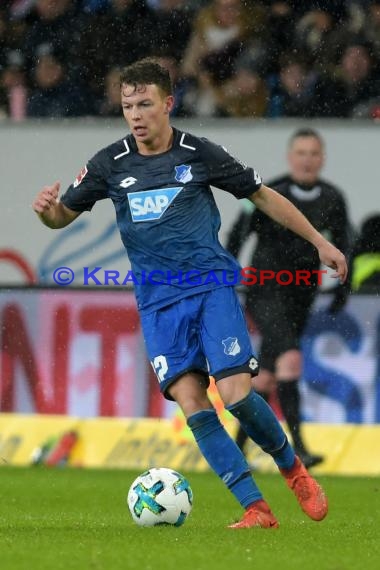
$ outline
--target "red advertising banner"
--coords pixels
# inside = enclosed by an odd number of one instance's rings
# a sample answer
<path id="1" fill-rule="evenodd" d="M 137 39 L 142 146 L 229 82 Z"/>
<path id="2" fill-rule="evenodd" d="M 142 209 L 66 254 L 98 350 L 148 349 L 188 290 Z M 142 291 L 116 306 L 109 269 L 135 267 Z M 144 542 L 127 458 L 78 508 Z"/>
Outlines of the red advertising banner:
<path id="1" fill-rule="evenodd" d="M 0 294 L 1 325 L 0 400 L 1 412 L 29 412 L 78 415 L 82 417 L 107 416 L 159 416 L 162 412 L 163 399 L 159 394 L 156 381 L 145 353 L 134 295 L 127 291 L 61 291 L 36 289 L 4 291 Z"/>
<path id="2" fill-rule="evenodd" d="M 28 289 L 0 289 L 0 412 L 38 413 L 43 414 L 65 414 L 82 418 L 103 416 L 116 417 L 172 417 L 177 407 L 161 396 L 155 376 L 146 355 L 133 291 L 85 289 L 81 290 L 32 288 Z M 380 296 L 353 295 L 342 312 L 332 316 L 325 310 L 330 296 L 321 295 L 314 307 L 302 339 L 304 366 L 302 382 L 303 412 L 304 420 L 323 423 L 380 423 Z"/>

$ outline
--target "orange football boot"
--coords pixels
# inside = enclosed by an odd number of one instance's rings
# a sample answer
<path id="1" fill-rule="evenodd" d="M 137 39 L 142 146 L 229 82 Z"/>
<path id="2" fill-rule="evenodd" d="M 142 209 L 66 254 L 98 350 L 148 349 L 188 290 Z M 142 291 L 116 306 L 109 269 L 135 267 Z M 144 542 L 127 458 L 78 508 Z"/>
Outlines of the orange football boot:
<path id="1" fill-rule="evenodd" d="M 280 469 L 281 474 L 283 475 L 289 488 L 293 491 L 304 513 L 317 522 L 324 519 L 328 511 L 328 500 L 322 488 L 312 476 L 310 475 L 300 459 L 296 456 L 295 465 L 290 469 Z"/>
<path id="2" fill-rule="evenodd" d="M 251 504 L 246 510 L 241 520 L 228 526 L 228 528 L 236 529 L 257 527 L 266 528 L 278 528 L 279 524 L 266 502 L 261 499 Z"/>

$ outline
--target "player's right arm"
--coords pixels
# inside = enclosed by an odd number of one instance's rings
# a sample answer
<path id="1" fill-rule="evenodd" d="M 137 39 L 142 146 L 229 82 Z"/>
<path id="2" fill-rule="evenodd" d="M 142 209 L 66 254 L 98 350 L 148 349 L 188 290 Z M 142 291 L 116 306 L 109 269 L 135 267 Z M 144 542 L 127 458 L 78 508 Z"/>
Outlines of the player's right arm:
<path id="1" fill-rule="evenodd" d="M 56 182 L 50 186 L 45 186 L 39 193 L 33 203 L 32 207 L 39 217 L 43 224 L 51 228 L 56 229 L 62 228 L 68 225 L 72 222 L 84 211 L 90 211 L 97 201 L 108 198 L 108 189 L 106 178 L 109 168 L 109 163 L 113 163 L 112 149 L 114 144 L 97 153 L 81 170 L 76 178 L 63 195 L 59 201 L 58 196 L 60 188 L 60 183 Z M 111 150 L 111 158 L 110 156 L 109 147 Z"/>
<path id="2" fill-rule="evenodd" d="M 53 185 L 45 186 L 37 195 L 32 205 L 33 210 L 36 212 L 42 223 L 50 228 L 55 229 L 63 228 L 71 223 L 79 216 L 81 212 L 72 210 L 60 202 L 58 198 L 60 187 L 60 183 L 56 181 Z"/>

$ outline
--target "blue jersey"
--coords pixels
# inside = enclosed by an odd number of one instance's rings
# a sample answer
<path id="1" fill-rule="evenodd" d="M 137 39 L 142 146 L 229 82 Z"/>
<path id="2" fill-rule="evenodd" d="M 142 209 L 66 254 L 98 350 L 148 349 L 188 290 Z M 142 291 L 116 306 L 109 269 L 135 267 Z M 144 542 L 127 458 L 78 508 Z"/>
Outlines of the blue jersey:
<path id="1" fill-rule="evenodd" d="M 140 155 L 134 138 L 132 134 L 99 151 L 88 163 L 76 180 L 61 198 L 61 202 L 70 209 L 80 212 L 91 209 L 98 200 L 110 198 L 115 206 L 118 228 L 131 263 L 138 307 L 140 312 L 151 312 L 185 297 L 218 287 L 236 283 L 236 276 L 241 269 L 236 259 L 223 248 L 218 239 L 221 220 L 210 186 L 222 189 L 239 198 L 247 198 L 260 188 L 262 181 L 256 171 L 235 159 L 222 147 L 202 138 L 173 129 L 174 135 L 172 147 L 166 152 L 155 155 Z"/>

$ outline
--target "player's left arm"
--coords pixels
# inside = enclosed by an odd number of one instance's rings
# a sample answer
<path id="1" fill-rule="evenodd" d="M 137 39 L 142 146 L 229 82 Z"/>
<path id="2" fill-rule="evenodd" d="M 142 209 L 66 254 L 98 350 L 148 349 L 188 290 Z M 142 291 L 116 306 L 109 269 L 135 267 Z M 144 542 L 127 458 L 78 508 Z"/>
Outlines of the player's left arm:
<path id="1" fill-rule="evenodd" d="M 250 198 L 253 203 L 262 211 L 271 218 L 285 227 L 289 229 L 315 246 L 318 251 L 320 260 L 322 263 L 335 270 L 333 277 L 338 277 L 342 283 L 347 279 L 347 263 L 344 254 L 322 236 L 299 210 L 286 198 L 274 190 L 264 185 L 262 185 Z"/>

